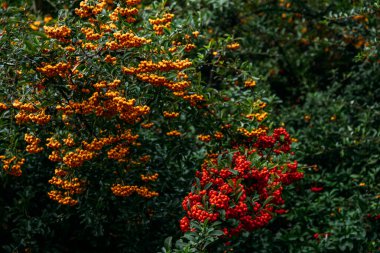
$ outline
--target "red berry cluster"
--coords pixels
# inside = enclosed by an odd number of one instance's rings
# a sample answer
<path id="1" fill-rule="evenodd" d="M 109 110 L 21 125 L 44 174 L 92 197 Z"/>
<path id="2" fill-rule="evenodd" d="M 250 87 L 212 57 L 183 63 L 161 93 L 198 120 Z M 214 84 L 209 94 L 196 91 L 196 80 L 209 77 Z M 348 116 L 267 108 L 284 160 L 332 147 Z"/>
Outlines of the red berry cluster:
<path id="1" fill-rule="evenodd" d="M 272 136 L 264 135 L 259 136 L 258 139 L 254 145 L 258 148 L 263 149 L 269 149 L 273 150 L 274 153 L 278 154 L 283 153 L 287 153 L 290 151 L 291 147 L 291 139 L 289 133 L 283 128 L 275 128 Z"/>
<path id="2" fill-rule="evenodd" d="M 282 127 L 274 130 L 271 136 L 265 135 L 259 136 L 254 144 L 249 149 L 245 144 L 243 149 L 228 151 L 233 154 L 232 159 L 229 166 L 224 160 L 228 160 L 226 153 L 220 155 L 222 159 L 212 158 L 205 160 L 200 171 L 196 172 L 196 180 L 190 193 L 183 199 L 182 206 L 186 213 L 179 223 L 183 232 L 191 230 L 190 221 L 194 220 L 202 223 L 206 221 L 211 222 L 220 221 L 222 230 L 227 238 L 245 231 L 249 231 L 266 226 L 273 217 L 273 213 L 286 213 L 285 209 L 276 210 L 276 206 L 284 204 L 282 197 L 283 186 L 303 178 L 303 173 L 297 171 L 297 161 L 285 163 L 273 162 L 275 156 L 282 156 L 290 152 L 291 140 L 289 135 Z M 259 166 L 265 162 L 265 167 Z M 263 155 L 264 153 L 272 156 Z"/>

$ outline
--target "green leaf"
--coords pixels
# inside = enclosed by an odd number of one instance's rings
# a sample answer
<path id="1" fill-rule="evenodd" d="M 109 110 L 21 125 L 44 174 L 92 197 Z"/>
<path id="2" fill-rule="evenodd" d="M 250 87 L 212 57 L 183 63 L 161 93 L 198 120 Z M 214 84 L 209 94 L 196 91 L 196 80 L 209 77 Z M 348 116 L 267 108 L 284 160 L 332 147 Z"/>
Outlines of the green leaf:
<path id="1" fill-rule="evenodd" d="M 164 242 L 164 246 L 166 250 L 169 250 L 166 252 L 169 252 L 172 246 L 172 237 L 170 236 L 171 237 L 167 237 Z"/>
<path id="2" fill-rule="evenodd" d="M 224 235 L 223 231 L 219 230 L 214 230 L 212 231 L 207 235 L 219 237 L 220 236 Z"/>

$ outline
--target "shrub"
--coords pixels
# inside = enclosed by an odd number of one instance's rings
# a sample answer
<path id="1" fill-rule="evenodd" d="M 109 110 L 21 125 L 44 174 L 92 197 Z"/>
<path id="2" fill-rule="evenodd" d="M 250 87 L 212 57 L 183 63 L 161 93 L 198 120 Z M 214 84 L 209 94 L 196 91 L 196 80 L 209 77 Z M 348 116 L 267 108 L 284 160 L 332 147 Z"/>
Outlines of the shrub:
<path id="1" fill-rule="evenodd" d="M 261 192 L 261 205 L 270 212 L 273 204 L 280 204 L 281 180 L 288 182 L 283 170 L 290 170 L 298 176 L 295 165 L 286 165 L 288 156 L 279 154 L 289 152 L 290 138 L 283 129 L 278 129 L 271 135 L 272 124 L 266 106 L 272 102 L 274 96 L 268 96 L 265 85 L 256 87 L 257 78 L 251 73 L 252 65 L 240 62 L 234 53 L 240 46 L 230 38 L 213 42 L 198 32 L 194 22 L 176 21 L 164 4 L 140 5 L 140 1 L 85 1 L 74 8 L 61 10 L 56 20 L 47 19 L 40 20 L 23 7 L 5 7 L 1 10 L 3 29 L 1 37 L 2 45 L 3 73 L 0 99 L 1 121 L 0 149 L 2 190 L 1 202 L 6 208 L 1 222 L 4 229 L 1 235 L 3 248 L 6 252 L 23 251 L 90 251 L 153 252 L 161 243 L 163 238 L 176 232 L 180 215 L 180 203 L 190 187 L 195 170 L 206 155 L 230 149 L 242 143 L 258 145 L 254 173 L 278 175 L 282 180 L 270 179 L 261 187 L 278 187 L 275 200 Z M 208 229 L 206 220 L 202 218 L 200 226 Z M 261 209 L 260 216 L 273 216 Z M 272 152 L 279 153 L 278 157 L 271 161 Z M 263 169 L 261 162 L 271 167 L 267 170 Z M 76 249 L 71 246 L 80 242 Z"/>
<path id="2" fill-rule="evenodd" d="M 378 81 L 379 77 L 378 42 L 376 35 L 379 29 L 379 1 L 275 1 L 189 1 L 176 2 L 177 14 L 188 8 L 202 21 L 203 29 L 208 29 L 210 37 L 217 39 L 221 37 L 232 36 L 240 43 L 240 49 L 236 53 L 256 66 L 262 83 L 267 81 L 272 92 L 282 100 L 282 104 L 273 104 L 275 109 L 271 116 L 277 116 L 277 124 L 285 126 L 298 141 L 299 149 L 295 158 L 302 164 L 309 164 L 303 181 L 295 185 L 296 196 L 283 194 L 289 212 L 269 224 L 266 228 L 250 234 L 249 238 L 253 243 L 235 248 L 235 251 L 248 252 L 377 252 L 379 246 L 377 213 L 379 213 L 378 202 L 379 189 L 375 182 L 379 179 L 377 156 L 378 150 Z"/>

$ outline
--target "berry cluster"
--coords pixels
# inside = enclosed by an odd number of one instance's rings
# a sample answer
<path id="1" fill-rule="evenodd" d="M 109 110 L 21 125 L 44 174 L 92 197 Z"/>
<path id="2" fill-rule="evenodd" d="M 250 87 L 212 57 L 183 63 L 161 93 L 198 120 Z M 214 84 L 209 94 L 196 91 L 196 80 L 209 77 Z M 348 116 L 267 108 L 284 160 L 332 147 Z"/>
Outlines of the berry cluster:
<path id="1" fill-rule="evenodd" d="M 119 15 L 123 17 L 125 17 L 125 19 L 128 23 L 132 23 L 136 21 L 136 19 L 134 16 L 138 14 L 138 9 L 136 8 L 125 8 L 117 7 L 109 16 L 112 21 L 118 21 L 119 19 Z"/>
<path id="2" fill-rule="evenodd" d="M 58 40 L 63 42 L 67 41 L 67 36 L 68 38 L 71 34 L 72 30 L 66 26 L 58 26 L 52 27 L 48 26 L 44 26 L 44 30 L 48 37 L 58 39 Z"/>
<path id="3" fill-rule="evenodd" d="M 38 153 L 42 151 L 43 151 L 43 147 L 39 147 L 38 144 L 39 144 L 41 140 L 38 138 L 30 134 L 25 134 L 24 136 L 24 140 L 29 144 L 26 147 L 26 151 L 29 153 L 33 154 Z"/>
<path id="4" fill-rule="evenodd" d="M 80 2 L 80 8 L 76 8 L 75 11 L 75 12 L 79 17 L 84 18 L 89 17 L 93 15 L 95 15 L 101 12 L 102 10 L 106 5 L 106 1 L 101 1 L 95 5 L 94 6 L 90 5 L 88 5 L 88 0 L 83 0 L 85 1 Z"/>
<path id="5" fill-rule="evenodd" d="M 177 112 L 170 112 L 164 111 L 163 114 L 164 117 L 167 118 L 175 118 L 179 116 L 179 113 Z"/>
<path id="6" fill-rule="evenodd" d="M 282 197 L 283 186 L 288 185 L 302 178 L 304 174 L 297 170 L 297 162 L 287 162 L 283 164 L 272 163 L 273 156 L 283 155 L 290 152 L 290 136 L 282 127 L 274 130 L 272 136 L 262 135 L 258 137 L 256 141 L 249 146 L 245 145 L 236 148 L 233 152 L 232 161 L 226 161 L 226 153 L 220 155 L 219 160 L 215 154 L 204 162 L 200 171 L 196 173 L 197 180 L 192 189 L 182 202 L 182 206 L 186 213 L 185 217 L 180 222 L 180 226 L 183 232 L 191 230 L 190 221 L 195 220 L 199 222 L 208 222 L 221 221 L 221 228 L 227 238 L 245 231 L 249 231 L 266 226 L 273 217 L 273 213 L 283 213 L 283 208 L 276 212 L 276 206 L 284 204 Z M 267 166 L 260 167 L 264 159 Z"/>
<path id="7" fill-rule="evenodd" d="M 168 13 L 164 14 L 162 18 L 153 19 L 149 19 L 149 22 L 153 25 L 153 29 L 157 35 L 163 35 L 164 33 L 164 29 L 170 29 L 171 22 L 174 16 L 174 14 L 173 14 Z"/>
<path id="8" fill-rule="evenodd" d="M 150 191 L 148 188 L 143 186 L 127 185 L 116 184 L 110 188 L 115 196 L 126 197 L 131 195 L 134 193 L 146 198 L 150 198 L 155 197 L 159 195 L 158 193 L 154 191 Z"/>
<path id="9" fill-rule="evenodd" d="M 69 72 L 70 66 L 71 68 L 70 64 L 64 62 L 60 62 L 54 65 L 44 63 L 42 67 L 38 67 L 36 68 L 39 72 L 48 77 L 60 76 L 62 77 L 66 76 Z"/>
<path id="10" fill-rule="evenodd" d="M 180 132 L 176 130 L 172 130 L 172 131 L 166 133 L 167 136 L 181 136 L 181 132 Z"/>
<path id="11" fill-rule="evenodd" d="M 256 86 L 256 81 L 254 80 L 248 80 L 244 82 L 244 86 L 248 88 L 251 88 Z"/>
<path id="12" fill-rule="evenodd" d="M 94 29 L 90 28 L 81 28 L 81 32 L 86 35 L 86 40 L 90 40 L 90 41 L 94 40 L 98 40 L 104 35 L 102 34 L 96 33 L 95 34 Z"/>
<path id="13" fill-rule="evenodd" d="M 247 137 L 255 137 L 263 135 L 265 135 L 267 131 L 268 130 L 264 127 L 260 127 L 256 129 L 254 129 L 250 131 L 242 127 L 240 128 L 238 128 L 238 132 L 239 132 L 243 135 Z"/>
<path id="14" fill-rule="evenodd" d="M 7 105 L 3 103 L 0 103 L 0 111 L 3 111 L 8 109 Z"/>
<path id="15" fill-rule="evenodd" d="M 19 159 L 15 156 L 14 156 L 10 158 L 6 158 L 6 156 L 0 156 L 0 159 L 3 164 L 3 170 L 7 173 L 14 176 L 21 176 L 22 172 L 21 170 L 21 166 L 25 163 L 25 158 Z"/>
<path id="16" fill-rule="evenodd" d="M 156 181 L 158 178 L 159 174 L 157 173 L 150 175 L 145 175 L 141 174 L 140 176 L 142 181 L 146 182 L 151 181 Z"/>
<path id="17" fill-rule="evenodd" d="M 198 140 L 199 140 L 203 142 L 210 142 L 211 140 L 211 135 L 205 135 L 201 134 L 197 136 Z"/>
<path id="18" fill-rule="evenodd" d="M 226 46 L 226 48 L 232 50 L 236 50 L 240 48 L 240 44 L 236 42 L 235 43 L 229 44 Z"/>

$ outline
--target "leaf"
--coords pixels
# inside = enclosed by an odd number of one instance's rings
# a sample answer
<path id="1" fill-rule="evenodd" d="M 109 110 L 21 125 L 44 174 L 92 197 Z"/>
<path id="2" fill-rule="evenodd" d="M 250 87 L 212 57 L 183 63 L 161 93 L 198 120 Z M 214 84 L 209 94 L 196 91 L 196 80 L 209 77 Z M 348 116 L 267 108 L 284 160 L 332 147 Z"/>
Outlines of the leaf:
<path id="1" fill-rule="evenodd" d="M 208 190 L 212 185 L 212 183 L 210 182 L 205 185 L 204 190 Z"/>
<path id="2" fill-rule="evenodd" d="M 241 192 L 240 190 L 236 197 L 235 201 L 238 202 L 243 193 L 242 189 Z"/>
<path id="3" fill-rule="evenodd" d="M 190 241 L 194 241 L 195 237 L 194 238 L 193 233 L 186 233 L 183 237 Z"/>
<path id="4" fill-rule="evenodd" d="M 219 230 L 214 230 L 209 233 L 210 236 L 214 236 L 218 237 L 224 235 L 223 231 Z"/>
<path id="5" fill-rule="evenodd" d="M 269 202 L 270 204 L 270 202 L 274 197 L 273 196 L 269 196 L 264 202 L 262 205 L 263 209 Z"/>
<path id="6" fill-rule="evenodd" d="M 172 246 L 172 237 L 170 236 L 171 237 L 167 237 L 164 241 L 164 246 L 166 250 L 170 250 Z"/>
<path id="7" fill-rule="evenodd" d="M 195 179 L 197 188 L 197 190 L 200 190 L 201 189 L 201 185 L 200 180 L 197 176 Z"/>

